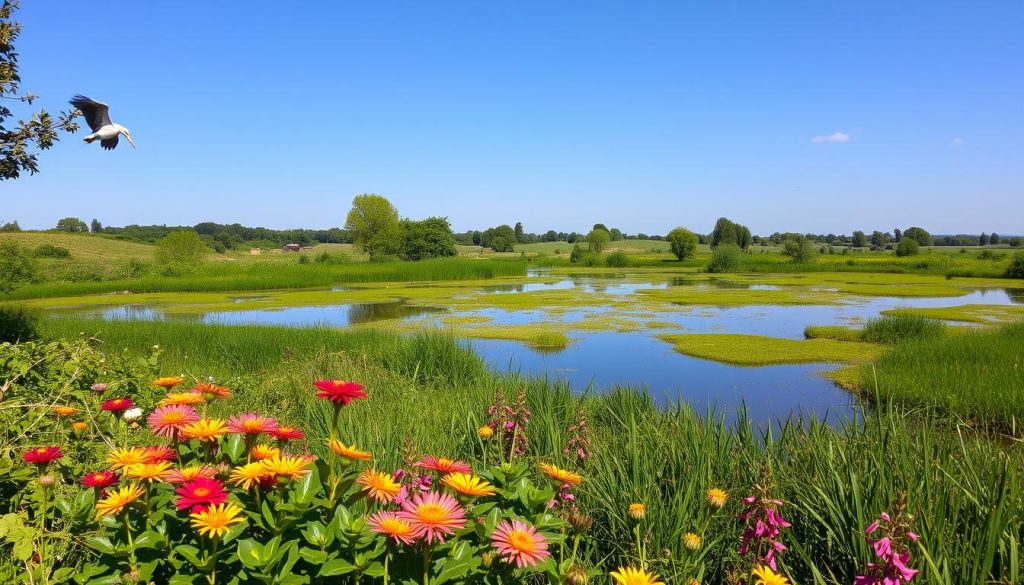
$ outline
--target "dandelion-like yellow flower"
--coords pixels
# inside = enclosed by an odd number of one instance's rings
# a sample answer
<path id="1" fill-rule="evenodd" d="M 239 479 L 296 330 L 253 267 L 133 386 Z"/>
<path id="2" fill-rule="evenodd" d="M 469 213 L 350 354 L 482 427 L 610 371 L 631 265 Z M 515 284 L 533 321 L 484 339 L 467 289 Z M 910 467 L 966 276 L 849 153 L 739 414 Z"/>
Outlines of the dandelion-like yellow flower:
<path id="1" fill-rule="evenodd" d="M 223 419 L 217 419 L 203 418 L 198 421 L 182 426 L 180 432 L 180 436 L 187 439 L 196 439 L 200 441 L 215 441 L 226 434 L 228 429 L 226 423 Z"/>
<path id="2" fill-rule="evenodd" d="M 364 490 L 369 497 L 382 504 L 393 501 L 400 491 L 401 487 L 389 474 L 370 469 L 365 469 L 355 482 L 365 487 Z"/>
<path id="3" fill-rule="evenodd" d="M 729 495 L 724 490 L 717 488 L 710 488 L 707 492 L 706 498 L 710 507 L 717 509 L 721 509 L 726 503 Z"/>
<path id="4" fill-rule="evenodd" d="M 281 450 L 278 447 L 259 444 L 253 446 L 250 451 L 250 455 L 253 460 L 260 461 L 265 459 L 269 459 L 282 454 Z"/>
<path id="5" fill-rule="evenodd" d="M 250 489 L 253 485 L 257 485 L 274 476 L 272 475 L 261 462 L 255 462 L 235 467 L 231 472 L 229 480 L 232 484 L 239 486 L 244 490 Z"/>
<path id="6" fill-rule="evenodd" d="M 77 421 L 72 423 L 72 429 L 79 432 L 87 430 L 89 427 L 88 423 L 83 421 Z"/>
<path id="7" fill-rule="evenodd" d="M 759 565 L 753 569 L 752 574 L 756 579 L 753 585 L 790 585 L 789 580 L 783 575 L 779 573 L 775 573 L 770 567 L 763 565 Z"/>
<path id="8" fill-rule="evenodd" d="M 295 480 L 301 479 L 305 475 L 310 473 L 309 466 L 311 461 L 305 457 L 282 455 L 263 460 L 259 463 L 264 467 L 268 475 L 272 475 L 278 478 L 287 478 Z"/>
<path id="9" fill-rule="evenodd" d="M 194 406 L 200 404 L 204 404 L 206 401 L 204 395 L 202 394 L 190 392 L 182 392 L 180 393 L 168 393 L 158 404 L 159 406 L 180 405 L 185 405 Z"/>
<path id="10" fill-rule="evenodd" d="M 59 417 L 64 417 L 71 416 L 80 411 L 76 408 L 68 406 L 59 405 L 52 408 L 53 412 Z"/>
<path id="11" fill-rule="evenodd" d="M 140 498 L 144 494 L 144 490 L 136 484 L 130 484 L 130 485 L 108 492 L 107 496 L 101 499 L 96 506 L 96 519 L 106 516 L 119 514 L 130 504 Z"/>
<path id="12" fill-rule="evenodd" d="M 479 428 L 477 432 L 479 437 L 483 439 L 487 439 L 492 437 L 494 433 L 493 429 L 489 426 L 485 425 Z"/>
<path id="13" fill-rule="evenodd" d="M 541 463 L 539 466 L 540 471 L 551 481 L 559 485 L 559 487 L 564 484 L 569 484 L 574 486 L 582 483 L 583 479 L 580 474 L 559 468 L 553 464 Z"/>
<path id="14" fill-rule="evenodd" d="M 656 574 L 647 572 L 644 568 L 620 567 L 617 571 L 613 571 L 609 574 L 614 580 L 617 585 L 664 585 Z"/>
<path id="15" fill-rule="evenodd" d="M 701 536 L 691 532 L 688 532 L 682 535 L 682 540 L 684 547 L 691 551 L 696 551 L 700 549 L 702 542 Z"/>
<path id="16" fill-rule="evenodd" d="M 190 514 L 191 524 L 201 535 L 217 539 L 227 533 L 231 525 L 245 520 L 241 517 L 242 509 L 233 503 L 223 503 L 210 506 L 203 511 Z"/>
<path id="17" fill-rule="evenodd" d="M 481 497 L 494 495 L 496 492 L 495 488 L 488 482 L 470 474 L 464 473 L 452 473 L 447 475 L 442 479 L 442 483 L 460 495 L 471 497 Z"/>
<path id="18" fill-rule="evenodd" d="M 330 450 L 343 458 L 352 461 L 362 461 L 371 459 L 372 456 L 370 452 L 363 451 L 358 449 L 355 444 L 349 446 L 336 439 L 332 439 L 327 443 Z"/>
<path id="19" fill-rule="evenodd" d="M 131 465 L 125 468 L 124 476 L 130 478 L 151 482 L 165 482 L 172 474 L 170 462 L 164 461 L 160 461 L 153 463 L 141 463 Z"/>
<path id="20" fill-rule="evenodd" d="M 136 447 L 115 449 L 107 456 L 107 462 L 116 470 L 123 470 L 128 467 L 133 465 L 145 463 L 149 460 L 149 455 L 144 449 Z"/>
<path id="21" fill-rule="evenodd" d="M 180 385 L 184 381 L 182 377 L 161 377 L 152 381 L 152 385 L 162 387 L 169 390 L 174 387 Z"/>
<path id="22" fill-rule="evenodd" d="M 645 519 L 647 510 L 645 504 L 641 503 L 631 503 L 628 508 L 628 513 L 631 518 L 636 521 L 640 521 Z"/>

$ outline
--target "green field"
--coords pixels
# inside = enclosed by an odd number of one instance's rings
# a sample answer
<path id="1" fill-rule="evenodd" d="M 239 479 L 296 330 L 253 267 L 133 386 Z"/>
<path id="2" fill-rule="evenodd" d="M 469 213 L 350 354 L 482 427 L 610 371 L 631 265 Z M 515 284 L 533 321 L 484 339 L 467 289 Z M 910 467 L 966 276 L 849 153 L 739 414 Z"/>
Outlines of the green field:
<path id="1" fill-rule="evenodd" d="M 605 249 L 606 252 L 622 251 L 632 253 L 668 252 L 670 248 L 668 242 L 656 240 L 620 240 L 609 242 Z M 528 255 L 544 254 L 549 255 L 570 255 L 574 245 L 564 241 L 557 242 L 542 242 L 526 244 L 516 244 L 515 253 L 524 253 Z M 586 242 L 580 242 L 581 245 L 586 246 Z"/>
<path id="2" fill-rule="evenodd" d="M 47 232 L 31 232 L 25 231 L 0 233 L 0 242 L 11 241 L 33 249 L 42 244 L 47 244 L 66 248 L 70 250 L 73 258 L 89 260 L 122 260 L 132 258 L 150 260 L 154 257 L 155 246 L 148 244 L 123 241 L 108 237 L 90 234 L 77 234 L 53 231 Z"/>

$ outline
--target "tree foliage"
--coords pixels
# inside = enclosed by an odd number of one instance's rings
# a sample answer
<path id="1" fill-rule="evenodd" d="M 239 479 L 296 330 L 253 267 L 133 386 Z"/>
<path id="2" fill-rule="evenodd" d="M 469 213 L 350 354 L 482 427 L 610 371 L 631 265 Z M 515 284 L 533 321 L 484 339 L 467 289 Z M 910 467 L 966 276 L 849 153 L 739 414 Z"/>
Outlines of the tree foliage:
<path id="1" fill-rule="evenodd" d="M 600 228 L 595 228 L 587 235 L 587 239 L 590 251 L 597 253 L 599 253 L 603 251 L 611 240 L 611 236 L 608 231 Z"/>
<path id="2" fill-rule="evenodd" d="M 353 199 L 352 207 L 348 214 L 345 227 L 350 233 L 353 242 L 373 259 L 388 256 L 397 256 L 402 252 L 403 240 L 398 211 L 385 197 L 377 194 L 360 194 Z"/>
<path id="3" fill-rule="evenodd" d="M 721 217 L 717 220 L 711 235 L 711 246 L 715 247 L 725 243 L 732 243 L 743 249 L 749 247 L 753 240 L 750 230 L 744 225 L 735 223 L 725 217 Z"/>
<path id="4" fill-rule="evenodd" d="M 1006 271 L 1005 276 L 1009 278 L 1013 278 L 1024 279 L 1024 253 L 1016 253 Z"/>
<path id="5" fill-rule="evenodd" d="M 481 235 L 480 245 L 490 248 L 497 252 L 512 252 L 517 241 L 514 229 L 506 224 L 487 229 Z"/>
<path id="6" fill-rule="evenodd" d="M 906 234 L 911 230 L 907 230 L 904 234 L 904 236 L 897 245 L 895 252 L 897 256 L 902 257 L 915 255 L 919 253 L 919 245 L 918 240 Z"/>
<path id="7" fill-rule="evenodd" d="M 456 241 L 447 218 L 439 217 L 431 217 L 421 221 L 407 220 L 402 221 L 402 231 L 404 240 L 402 255 L 405 260 L 419 260 L 457 255 Z"/>
<path id="8" fill-rule="evenodd" d="M 783 249 L 782 253 L 790 258 L 793 263 L 809 263 L 813 262 L 817 255 L 817 251 L 814 245 L 809 239 L 802 235 L 798 235 L 787 239 L 783 242 Z"/>
<path id="9" fill-rule="evenodd" d="M 866 234 L 862 231 L 857 230 L 852 233 L 852 246 L 857 248 L 868 247 L 868 240 Z"/>
<path id="10" fill-rule="evenodd" d="M 37 276 L 37 267 L 30 251 L 13 241 L 5 240 L 0 242 L 0 293 L 9 292 L 18 286 L 33 281 Z"/>
<path id="11" fill-rule="evenodd" d="M 56 230 L 72 233 L 83 233 L 88 232 L 88 226 L 81 219 L 74 217 L 67 217 L 59 220 L 56 225 Z"/>
<path id="12" fill-rule="evenodd" d="M 157 242 L 156 259 L 159 264 L 186 267 L 193 267 L 200 264 L 207 248 L 202 238 L 194 230 L 179 230 L 171 233 Z"/>
<path id="13" fill-rule="evenodd" d="M 740 248 L 737 244 L 730 242 L 725 242 L 714 248 L 711 260 L 706 270 L 711 273 L 732 272 L 738 270 L 740 265 L 742 252 Z"/>
<path id="14" fill-rule="evenodd" d="M 679 261 L 683 261 L 693 256 L 699 241 L 698 236 L 689 230 L 683 227 L 676 227 L 667 234 L 666 239 L 670 244 L 671 251 L 676 256 Z"/>
<path id="15" fill-rule="evenodd" d="M 902 241 L 903 238 L 910 238 L 916 241 L 921 246 L 933 246 L 933 238 L 929 232 L 919 227 L 911 227 L 902 233 L 902 239 L 900 236 L 896 236 L 896 241 Z"/>

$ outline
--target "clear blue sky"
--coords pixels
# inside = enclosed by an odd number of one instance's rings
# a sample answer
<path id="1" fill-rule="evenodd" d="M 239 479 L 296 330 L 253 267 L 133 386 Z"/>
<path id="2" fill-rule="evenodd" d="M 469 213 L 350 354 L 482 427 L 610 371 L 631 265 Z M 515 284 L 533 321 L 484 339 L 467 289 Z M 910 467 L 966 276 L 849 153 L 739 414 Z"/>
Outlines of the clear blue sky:
<path id="1" fill-rule="evenodd" d="M 274 227 L 327 227 L 341 225 L 355 193 L 385 194 L 406 217 L 447 216 L 458 231 L 520 221 L 528 231 L 583 230 L 598 221 L 631 232 L 663 233 L 678 224 L 706 233 L 721 214 L 746 224 L 756 233 L 780 231 L 848 232 L 920 225 L 933 232 L 1024 232 L 1024 2 L 893 2 L 848 2 L 409 2 L 97 2 L 88 5 L 24 1 L 19 49 L 24 89 L 42 96 L 41 104 L 53 111 L 78 92 L 110 104 L 113 119 L 130 128 L 139 147 L 106 152 L 71 136 L 43 155 L 41 174 L 0 184 L 0 219 L 19 219 L 24 228 L 50 228 L 60 216 L 97 217 L 105 224 L 227 222 Z"/>

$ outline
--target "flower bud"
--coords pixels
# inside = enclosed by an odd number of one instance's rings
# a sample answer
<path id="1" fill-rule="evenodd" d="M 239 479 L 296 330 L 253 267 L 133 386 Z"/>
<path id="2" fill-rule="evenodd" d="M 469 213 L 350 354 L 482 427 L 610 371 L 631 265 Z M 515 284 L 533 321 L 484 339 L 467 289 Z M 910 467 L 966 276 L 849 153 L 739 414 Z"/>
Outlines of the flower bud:
<path id="1" fill-rule="evenodd" d="M 587 585 L 589 581 L 589 576 L 587 570 L 582 566 L 578 565 L 574 565 L 569 568 L 565 577 L 567 585 Z"/>
<path id="2" fill-rule="evenodd" d="M 493 430 L 490 426 L 481 426 L 478 430 L 478 436 L 483 439 L 487 439 L 493 436 Z"/>
<path id="3" fill-rule="evenodd" d="M 575 534 L 582 534 L 590 530 L 592 526 L 593 520 L 591 516 L 575 510 L 569 512 L 566 519 L 572 530 Z"/>
<path id="4" fill-rule="evenodd" d="M 39 485 L 45 488 L 48 488 L 54 485 L 55 479 L 53 475 L 47 474 L 39 477 L 38 480 Z"/>
<path id="5" fill-rule="evenodd" d="M 484 568 L 489 568 L 493 565 L 494 561 L 494 554 L 490 552 L 484 552 L 481 556 L 482 564 Z"/>
<path id="6" fill-rule="evenodd" d="M 721 509 L 725 504 L 728 498 L 728 494 L 723 490 L 719 488 L 712 488 L 707 491 L 707 502 L 710 507 L 716 509 Z"/>
<path id="7" fill-rule="evenodd" d="M 646 517 L 646 508 L 645 504 L 641 503 L 632 503 L 629 505 L 628 512 L 629 516 L 634 520 L 638 522 L 644 520 Z"/>
<path id="8" fill-rule="evenodd" d="M 682 540 L 683 544 L 688 550 L 692 551 L 696 551 L 700 549 L 702 542 L 701 536 L 691 532 L 687 532 L 682 536 Z"/>

